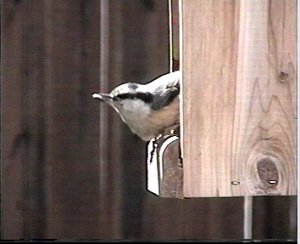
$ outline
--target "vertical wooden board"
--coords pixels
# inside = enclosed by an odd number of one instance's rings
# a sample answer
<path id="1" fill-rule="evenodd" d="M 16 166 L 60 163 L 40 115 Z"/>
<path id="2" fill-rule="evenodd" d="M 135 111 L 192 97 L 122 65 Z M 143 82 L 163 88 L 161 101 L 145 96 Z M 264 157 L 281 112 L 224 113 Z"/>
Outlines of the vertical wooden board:
<path id="1" fill-rule="evenodd" d="M 233 191 L 234 194 L 251 195 L 292 195 L 296 193 L 296 1 L 292 0 L 280 1 L 265 1 L 243 1 L 240 6 L 239 35 L 236 86 L 235 119 L 232 148 L 234 155 L 232 163 L 232 177 L 241 182 L 242 190 Z"/>
<path id="2" fill-rule="evenodd" d="M 2 2 L 2 12 L 4 17 L 2 34 L 3 36 L 3 72 L 2 103 L 4 114 L 3 124 L 5 128 L 6 133 L 3 134 L 3 145 L 9 146 L 3 148 L 3 152 L 5 163 L 3 166 L 2 183 L 2 210 L 3 216 L 2 221 L 2 238 L 43 238 L 45 230 L 45 218 L 40 217 L 46 215 L 44 184 L 45 175 L 44 174 L 45 163 L 44 146 L 44 100 L 43 87 L 44 63 L 40 61 L 44 58 L 43 27 L 43 6 L 42 2 L 34 0 L 17 2 L 10 2 L 6 1 Z M 15 199 L 10 196 L 19 190 L 19 198 L 16 204 L 11 203 L 6 205 L 7 200 L 11 201 Z M 21 236 L 17 236 L 16 232 L 21 230 Z M 18 128 L 10 129 L 17 124 L 19 124 Z M 18 208 L 11 212 L 10 209 L 12 208 Z M 14 139 L 11 145 L 11 135 Z M 21 221 L 21 225 L 15 224 Z M 17 27 L 18 32 L 15 31 Z"/>
<path id="3" fill-rule="evenodd" d="M 24 237 L 24 213 L 22 207 L 23 202 L 22 187 L 22 155 L 20 152 L 26 140 L 22 130 L 22 98 L 20 94 L 22 94 L 22 76 L 21 59 L 17 58 L 22 56 L 22 14 L 21 7 L 14 1 L 5 0 L 1 2 L 1 123 L 1 175 L 1 239 L 20 239 Z"/>
<path id="4" fill-rule="evenodd" d="M 47 118 L 47 156 L 48 170 L 47 181 L 48 199 L 47 238 L 68 239 L 94 239 L 99 237 L 99 217 L 100 213 L 99 200 L 99 150 L 98 145 L 99 127 L 97 113 L 98 109 L 91 97 L 92 92 L 98 87 L 99 71 L 99 1 L 44 1 L 45 9 L 45 23 L 46 35 L 45 39 L 46 51 L 46 69 L 45 86 Z"/>
<path id="5" fill-rule="evenodd" d="M 100 160 L 99 164 L 100 168 L 100 209 L 101 209 L 99 218 L 100 224 L 100 230 L 101 238 L 108 239 L 120 239 L 122 235 L 122 228 L 120 220 L 122 217 L 122 210 L 121 206 L 122 200 L 122 194 L 121 192 L 123 184 L 119 179 L 121 179 L 123 170 L 121 156 L 121 121 L 117 114 L 109 107 L 104 104 L 100 104 L 100 134 L 99 138 L 100 154 Z M 100 47 L 100 61 L 99 65 L 100 75 L 100 79 L 98 83 L 99 91 L 104 92 L 109 92 L 118 85 L 121 79 L 122 61 L 123 54 L 122 49 L 123 41 L 121 29 L 123 14 L 121 11 L 122 2 L 115 0 L 104 0 L 100 2 L 100 29 L 99 27 L 100 37 L 99 41 Z M 119 14 L 109 14 L 113 12 Z"/>
<path id="6" fill-rule="evenodd" d="M 295 1 L 186 1 L 182 1 L 183 55 L 183 120 L 184 194 L 189 197 L 210 196 L 238 196 L 242 195 L 295 194 L 296 173 L 295 169 L 296 155 L 295 141 L 296 131 L 296 65 L 296 22 Z"/>
<path id="7" fill-rule="evenodd" d="M 99 221 L 100 225 L 99 232 L 99 237 L 106 239 L 112 237 L 114 238 L 119 237 L 120 226 L 117 220 L 120 217 L 112 213 L 112 209 L 118 208 L 119 204 L 119 198 L 115 198 L 115 195 L 119 195 L 119 191 L 115 187 L 116 181 L 115 179 L 116 175 L 119 176 L 119 171 L 115 174 L 111 173 L 115 170 L 111 166 L 111 160 L 118 162 L 119 154 L 115 152 L 115 158 L 111 159 L 111 150 L 110 137 L 112 133 L 110 128 L 111 122 L 110 124 L 109 108 L 101 105 L 100 103 L 100 110 L 99 123 L 99 135 L 99 169 L 100 201 L 99 207 L 100 207 Z M 100 47 L 99 74 L 100 78 L 98 84 L 98 90 L 104 92 L 109 92 L 110 88 L 109 86 L 111 61 L 112 55 L 111 56 L 110 39 L 110 8 L 109 8 L 112 1 L 107 0 L 103 0 L 99 2 L 100 14 L 100 23 L 99 30 L 100 36 L 99 43 Z M 111 193 L 112 188 L 114 193 L 112 194 Z M 119 130 L 117 130 L 118 135 Z"/>
<path id="8" fill-rule="evenodd" d="M 79 27 L 79 2 L 74 0 L 73 5 L 68 6 L 68 1 L 61 2 L 57 1 L 44 1 L 45 7 L 45 23 L 46 35 L 45 39 L 46 51 L 46 73 L 45 80 L 47 119 L 47 155 L 49 173 L 47 176 L 49 193 L 47 228 L 47 238 L 74 238 L 74 227 L 72 236 L 71 230 L 75 223 L 71 220 L 76 214 L 76 209 L 78 209 L 78 203 L 74 195 L 69 193 L 77 191 L 75 182 L 76 158 L 78 158 L 80 149 L 78 145 L 73 146 L 72 142 L 79 139 L 76 135 L 79 130 L 77 122 L 79 118 L 74 104 L 78 104 L 78 96 L 76 89 L 79 85 L 80 80 L 79 65 L 79 53 L 81 49 L 80 36 L 79 28 L 75 30 L 75 26 Z"/>
<path id="9" fill-rule="evenodd" d="M 23 129 L 29 138 L 26 146 L 22 148 L 23 152 L 22 164 L 23 172 L 23 199 L 22 206 L 24 210 L 24 239 L 37 238 L 43 238 L 45 233 L 46 219 L 40 216 L 47 216 L 45 183 L 45 170 L 46 166 L 45 147 L 45 132 L 44 83 L 40 81 L 44 79 L 44 36 L 43 15 L 44 7 L 42 1 L 30 0 L 21 2 L 23 15 L 22 24 L 22 54 L 20 58 L 22 61 L 22 72 L 21 76 L 22 80 L 22 107 L 22 123 Z"/>
<path id="10" fill-rule="evenodd" d="M 297 236 L 296 231 L 297 233 L 297 210 L 296 203 L 297 205 L 297 200 L 296 196 L 261 196 L 259 197 L 253 197 L 253 239 L 260 240 L 273 239 L 292 240 L 296 240 Z"/>
<path id="11" fill-rule="evenodd" d="M 179 45 L 179 0 L 168 0 L 169 16 L 169 39 L 170 65 L 170 71 L 174 71 L 179 70 L 179 52 L 180 54 Z"/>
<path id="12" fill-rule="evenodd" d="M 202 1 L 192 0 L 190 1 L 182 1 L 182 48 L 183 96 L 183 105 L 182 109 L 183 117 L 183 160 L 184 172 L 184 196 L 189 197 L 227 196 L 231 195 L 230 186 L 230 178 L 231 170 L 229 166 L 233 156 L 231 148 L 232 141 L 235 95 L 236 54 L 237 55 L 238 1 Z"/>

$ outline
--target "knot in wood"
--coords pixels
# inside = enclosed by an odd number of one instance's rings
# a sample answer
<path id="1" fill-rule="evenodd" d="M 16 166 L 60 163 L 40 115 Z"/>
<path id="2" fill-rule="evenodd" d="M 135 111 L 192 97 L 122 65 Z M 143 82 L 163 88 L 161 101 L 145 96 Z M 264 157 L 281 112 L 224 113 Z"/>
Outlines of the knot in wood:
<path id="1" fill-rule="evenodd" d="M 286 81 L 288 79 L 289 75 L 288 74 L 284 72 L 280 72 L 278 76 L 279 81 L 282 82 Z"/>
<path id="2" fill-rule="evenodd" d="M 257 171 L 260 179 L 263 184 L 266 188 L 276 187 L 278 185 L 279 177 L 277 168 L 274 162 L 269 158 L 264 158 L 257 163 Z"/>

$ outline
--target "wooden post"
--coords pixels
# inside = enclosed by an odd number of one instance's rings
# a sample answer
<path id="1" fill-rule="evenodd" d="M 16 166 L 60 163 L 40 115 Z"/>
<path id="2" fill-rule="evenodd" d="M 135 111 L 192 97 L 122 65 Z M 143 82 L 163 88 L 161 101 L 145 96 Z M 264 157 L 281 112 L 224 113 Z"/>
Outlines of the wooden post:
<path id="1" fill-rule="evenodd" d="M 262 195 L 292 195 L 296 193 L 296 1 L 292 0 L 280 1 L 258 0 L 232 1 L 205 1 L 191 0 L 182 2 L 182 58 L 183 84 L 182 137 L 183 145 L 184 197 L 195 197 Z"/>
<path id="2" fill-rule="evenodd" d="M 296 19 L 296 0 L 276 1 L 265 0 L 225 1 L 204 1 L 192 0 L 188 1 L 180 1 L 180 52 L 182 72 L 181 99 L 181 137 L 183 164 L 183 197 L 189 197 L 276 195 L 294 195 L 296 191 Z M 173 14 L 175 10 L 169 5 L 170 19 L 170 27 L 171 53 L 174 48 Z M 174 0 L 168 3 L 174 5 Z M 175 66 L 171 63 L 171 70 Z"/>

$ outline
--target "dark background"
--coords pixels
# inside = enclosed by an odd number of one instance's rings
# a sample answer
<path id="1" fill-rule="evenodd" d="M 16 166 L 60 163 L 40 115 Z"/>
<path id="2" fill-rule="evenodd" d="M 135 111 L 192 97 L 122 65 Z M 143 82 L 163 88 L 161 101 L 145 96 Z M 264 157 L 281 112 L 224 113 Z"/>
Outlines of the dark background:
<path id="1" fill-rule="evenodd" d="M 119 84 L 127 81 L 146 82 L 169 71 L 168 30 L 168 9 L 167 0 L 33 0 L 1 0 L 1 7 L 1 197 L 1 239 L 35 239 L 39 238 L 64 239 L 153 239 L 243 239 L 243 199 L 238 197 L 228 198 L 162 199 L 146 191 L 146 163 L 145 158 L 146 144 L 131 133 L 113 110 L 93 100 L 91 94 L 97 91 L 107 92 Z M 253 239 L 296 239 L 296 197 L 270 197 L 254 197 Z"/>

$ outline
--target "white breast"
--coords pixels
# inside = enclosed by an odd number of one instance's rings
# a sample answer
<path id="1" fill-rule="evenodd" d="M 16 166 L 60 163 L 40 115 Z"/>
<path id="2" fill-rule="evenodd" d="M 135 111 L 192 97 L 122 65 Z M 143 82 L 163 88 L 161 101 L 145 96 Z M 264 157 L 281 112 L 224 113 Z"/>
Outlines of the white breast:
<path id="1" fill-rule="evenodd" d="M 123 121 L 128 125 L 132 132 L 136 134 L 144 140 L 148 141 L 162 132 L 162 130 L 179 122 L 179 99 L 177 98 L 174 102 L 167 107 L 159 111 L 151 111 L 150 107 L 143 102 L 139 100 L 131 101 L 124 101 L 123 104 L 122 110 L 118 111 Z"/>

